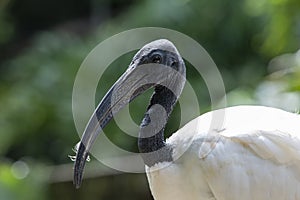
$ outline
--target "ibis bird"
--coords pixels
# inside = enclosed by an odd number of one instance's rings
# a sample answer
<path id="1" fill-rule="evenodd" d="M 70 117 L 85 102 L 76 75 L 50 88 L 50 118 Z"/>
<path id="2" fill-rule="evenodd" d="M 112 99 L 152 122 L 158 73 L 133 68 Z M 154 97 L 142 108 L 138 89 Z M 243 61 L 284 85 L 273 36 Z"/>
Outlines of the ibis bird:
<path id="1" fill-rule="evenodd" d="M 80 187 L 84 166 L 92 145 L 96 137 L 119 110 L 147 89 L 154 88 L 154 92 L 141 124 L 138 139 L 138 146 L 144 163 L 151 192 L 155 200 L 194 200 L 198 199 L 207 200 L 293 200 L 300 199 L 300 116 L 295 113 L 290 113 L 279 109 L 262 106 L 236 106 L 212 111 L 202 115 L 191 121 L 165 141 L 164 136 L 164 128 L 184 86 L 186 68 L 183 60 L 173 43 L 165 39 L 160 39 L 147 44 L 138 51 L 126 71 L 106 94 L 96 109 L 87 125 L 78 147 L 74 168 L 74 183 L 76 187 Z M 224 113 L 225 115 L 222 127 L 214 127 L 213 116 Z"/>

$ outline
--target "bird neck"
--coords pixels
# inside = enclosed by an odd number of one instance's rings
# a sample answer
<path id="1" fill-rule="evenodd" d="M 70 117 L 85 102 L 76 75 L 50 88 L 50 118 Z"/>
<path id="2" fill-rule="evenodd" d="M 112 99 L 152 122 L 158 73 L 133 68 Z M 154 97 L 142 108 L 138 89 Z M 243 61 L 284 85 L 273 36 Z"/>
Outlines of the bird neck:
<path id="1" fill-rule="evenodd" d="M 142 122 L 140 128 L 138 143 L 139 150 L 146 165 L 151 166 L 157 163 L 167 161 L 172 161 L 172 147 L 166 144 L 164 137 L 164 130 L 170 114 L 172 111 L 174 106 L 177 101 L 177 98 L 172 91 L 167 88 L 163 86 L 156 86 L 154 93 L 151 98 L 150 104 L 147 109 Z"/>

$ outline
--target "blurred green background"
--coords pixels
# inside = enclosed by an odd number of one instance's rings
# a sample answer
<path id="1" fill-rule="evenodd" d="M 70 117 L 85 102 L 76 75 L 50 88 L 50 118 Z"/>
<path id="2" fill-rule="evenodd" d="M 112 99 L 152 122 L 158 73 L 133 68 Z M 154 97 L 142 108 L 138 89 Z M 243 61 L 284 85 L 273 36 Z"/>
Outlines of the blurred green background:
<path id="1" fill-rule="evenodd" d="M 199 42 L 209 53 L 219 68 L 225 83 L 228 105 L 257 104 L 278 107 L 293 112 L 300 112 L 300 0 L 241 0 L 237 1 L 227 0 L 213 0 L 209 1 L 199 0 L 131 0 L 127 1 L 117 0 L 65 0 L 61 1 L 55 0 L 0 0 L 0 199 L 4 200 L 93 199 L 152 199 L 144 174 L 121 174 L 92 161 L 87 166 L 84 183 L 80 190 L 75 190 L 72 184 L 72 163 L 68 156 L 73 154 L 72 149 L 79 139 L 72 117 L 72 90 L 74 79 L 82 61 L 98 43 L 115 34 L 128 29 L 147 26 L 155 26 L 173 29 L 188 35 Z M 134 52 L 117 59 L 104 74 L 95 102 L 99 101 L 106 91 L 126 68 Z M 191 66 L 187 65 L 187 76 L 198 96 L 201 112 L 210 111 L 210 99 L 204 82 Z M 136 152 L 136 138 L 128 137 L 112 122 L 104 131 L 117 146 Z M 131 116 L 136 123 L 140 124 L 151 91 L 144 96 L 137 99 L 130 107 Z M 179 128 L 180 107 L 177 106 L 170 120 L 166 131 L 168 135 Z"/>

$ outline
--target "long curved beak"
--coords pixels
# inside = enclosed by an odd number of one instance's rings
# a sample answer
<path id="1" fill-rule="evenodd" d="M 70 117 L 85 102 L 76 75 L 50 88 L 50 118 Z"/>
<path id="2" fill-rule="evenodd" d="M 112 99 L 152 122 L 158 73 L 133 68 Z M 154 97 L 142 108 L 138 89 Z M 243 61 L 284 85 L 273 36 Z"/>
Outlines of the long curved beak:
<path id="1" fill-rule="evenodd" d="M 86 127 L 77 150 L 76 158 L 74 168 L 74 178 L 73 182 L 76 188 L 80 187 L 82 180 L 82 176 L 85 164 L 87 158 L 92 145 L 94 142 L 97 136 L 113 117 L 116 113 L 132 100 L 143 92 L 157 84 L 166 79 L 167 76 L 165 76 L 168 71 L 165 73 L 166 68 L 160 66 L 156 69 L 153 68 L 156 66 L 148 66 L 142 65 L 136 66 L 135 64 L 131 64 L 128 69 L 118 80 L 111 88 L 104 97 L 101 101 L 92 115 Z"/>

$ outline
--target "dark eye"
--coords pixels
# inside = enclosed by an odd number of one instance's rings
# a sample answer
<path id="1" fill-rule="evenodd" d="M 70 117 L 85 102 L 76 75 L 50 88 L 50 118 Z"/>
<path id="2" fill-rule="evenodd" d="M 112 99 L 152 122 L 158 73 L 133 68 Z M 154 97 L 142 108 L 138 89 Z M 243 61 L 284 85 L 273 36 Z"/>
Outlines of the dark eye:
<path id="1" fill-rule="evenodd" d="M 160 64 L 162 61 L 162 57 L 159 55 L 157 54 L 151 57 L 153 58 L 151 59 L 152 63 L 156 63 Z"/>
<path id="2" fill-rule="evenodd" d="M 177 68 L 178 66 L 178 62 L 177 61 L 173 61 L 171 65 L 172 68 Z"/>

